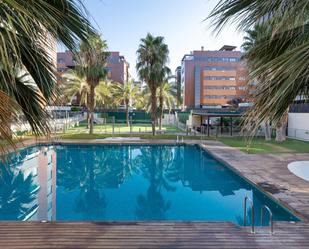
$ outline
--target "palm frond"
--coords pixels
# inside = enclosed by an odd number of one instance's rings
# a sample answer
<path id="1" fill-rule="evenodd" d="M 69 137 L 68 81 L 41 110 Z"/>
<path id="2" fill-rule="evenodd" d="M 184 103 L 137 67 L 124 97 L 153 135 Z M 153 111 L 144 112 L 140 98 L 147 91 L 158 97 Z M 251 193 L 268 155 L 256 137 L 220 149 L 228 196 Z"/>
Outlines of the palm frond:
<path id="1" fill-rule="evenodd" d="M 2 0 L 0 4 L 0 63 L 1 67 L 0 74 L 0 88 L 6 95 L 11 97 L 11 101 L 16 102 L 31 126 L 35 134 L 48 133 L 47 114 L 43 106 L 53 103 L 57 94 L 56 81 L 55 58 L 52 57 L 55 51 L 57 41 L 62 43 L 71 50 L 77 48 L 80 40 L 87 42 L 89 37 L 94 31 L 87 17 L 82 1 L 76 0 L 62 0 L 58 1 L 38 0 L 23 1 L 21 0 Z"/>

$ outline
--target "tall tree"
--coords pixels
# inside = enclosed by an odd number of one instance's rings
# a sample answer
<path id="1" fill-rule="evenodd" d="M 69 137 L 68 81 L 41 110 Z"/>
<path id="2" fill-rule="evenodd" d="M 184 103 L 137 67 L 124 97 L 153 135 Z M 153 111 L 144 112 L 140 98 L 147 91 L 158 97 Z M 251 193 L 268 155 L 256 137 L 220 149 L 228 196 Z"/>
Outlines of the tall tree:
<path id="1" fill-rule="evenodd" d="M 160 36 L 156 37 L 148 33 L 146 38 L 141 39 L 141 43 L 137 51 L 137 64 L 136 66 L 140 79 L 146 82 L 150 90 L 151 94 L 151 110 L 152 128 L 152 132 L 155 136 L 155 130 L 157 119 L 157 89 L 163 81 L 166 74 L 166 65 L 168 61 L 168 56 L 169 52 L 168 47 L 164 42 L 164 37 Z"/>
<path id="2" fill-rule="evenodd" d="M 10 123 L 13 118 L 18 122 L 18 113 L 21 111 L 31 125 L 32 129 L 35 134 L 40 134 L 49 132 L 47 121 L 48 114 L 45 112 L 44 106 L 53 102 L 55 92 L 54 90 L 56 81 L 55 76 L 55 64 L 51 58 L 51 52 L 57 40 L 62 43 L 71 50 L 75 49 L 79 40 L 87 41 L 89 34 L 93 33 L 92 27 L 86 17 L 83 5 L 80 0 L 70 0 L 54 1 L 40 0 L 34 1 L 4 0 L 0 2 L 0 42 L 0 93 L 1 97 L 0 106 L 0 119 L 1 123 L 0 130 L 1 138 L 11 141 Z M 20 81 L 20 75 L 27 75 L 27 81 Z"/>
<path id="3" fill-rule="evenodd" d="M 267 1 L 253 0 L 244 1 L 240 0 L 221 0 L 209 16 L 212 20 L 216 30 L 220 31 L 226 24 L 232 22 L 237 23 L 238 28 L 245 31 L 251 28 L 257 23 L 261 23 L 268 28 L 269 35 L 259 41 L 255 46 L 256 68 L 250 74 L 251 79 L 263 77 L 263 81 L 258 83 L 256 92 L 254 96 L 254 105 L 248 113 L 247 124 L 254 123 L 256 128 L 262 123 L 270 117 L 274 125 L 284 129 L 283 125 L 287 110 L 290 105 L 298 95 L 308 99 L 309 95 L 308 73 L 309 69 L 309 4 L 308 0 L 296 0 L 292 1 L 280 0 Z"/>
<path id="4" fill-rule="evenodd" d="M 174 90 L 171 84 L 170 84 L 166 81 L 165 81 L 159 86 L 158 90 L 159 108 L 160 111 L 159 126 L 160 131 L 162 128 L 162 121 L 163 117 L 164 109 L 168 109 L 171 110 L 175 104 L 176 100 L 175 96 L 176 96 L 177 93 L 172 90 Z"/>
<path id="5" fill-rule="evenodd" d="M 62 75 L 61 80 L 60 92 L 61 94 L 60 98 L 62 103 L 72 103 L 74 97 L 78 97 L 79 101 L 78 105 L 82 105 L 87 106 L 87 103 L 89 88 L 86 81 L 85 77 L 82 76 L 78 74 L 76 70 L 70 70 L 68 71 Z"/>
<path id="6" fill-rule="evenodd" d="M 114 84 L 113 95 L 113 97 L 117 104 L 119 105 L 123 103 L 125 107 L 126 115 L 126 123 L 128 127 L 129 125 L 129 107 L 132 107 L 133 103 L 134 100 L 138 97 L 139 93 L 139 88 L 136 86 L 135 86 L 133 81 L 129 81 L 124 83 L 123 84 L 117 83 Z"/>
<path id="7" fill-rule="evenodd" d="M 90 120 L 89 109 L 90 111 L 89 104 L 90 92 L 90 88 L 85 77 L 81 75 L 80 76 L 76 70 L 70 70 L 64 74 L 63 73 L 61 84 L 60 91 L 61 89 L 60 99 L 66 103 L 70 102 L 71 104 L 74 97 L 77 97 L 78 101 L 78 104 L 87 107 L 87 129 L 89 126 Z M 111 95 L 112 89 L 112 82 L 105 80 L 100 80 L 99 85 L 95 89 L 95 101 L 94 99 L 95 106 L 103 107 L 112 106 L 116 103 Z"/>
<path id="8" fill-rule="evenodd" d="M 89 134 L 93 134 L 94 115 L 95 101 L 95 88 L 99 85 L 100 81 L 106 79 L 107 75 L 106 64 L 107 64 L 107 60 L 110 54 L 107 50 L 107 45 L 106 41 L 101 39 L 99 35 L 92 35 L 88 40 L 88 42 L 82 42 L 80 45 L 80 50 L 77 57 L 77 64 L 76 69 L 80 75 L 84 76 L 89 87 L 89 93 L 88 104 L 90 116 L 89 124 L 90 124 Z"/>
<path id="9" fill-rule="evenodd" d="M 247 30 L 245 35 L 243 45 L 242 43 L 242 48 L 244 52 L 243 57 L 246 60 L 249 71 L 254 71 L 256 68 L 256 60 L 260 60 L 263 58 L 259 58 L 260 54 L 255 51 L 260 41 L 260 40 L 264 39 L 265 36 L 269 35 L 266 25 L 259 25 L 255 25 L 253 29 Z M 271 131 L 270 122 L 269 118 L 264 120 L 265 132 L 265 140 L 270 142 L 271 138 Z M 262 75 L 258 76 L 260 77 L 253 80 L 258 84 L 262 81 L 264 80 L 265 76 Z M 249 84 L 248 82 L 248 87 L 250 87 L 251 81 Z"/>

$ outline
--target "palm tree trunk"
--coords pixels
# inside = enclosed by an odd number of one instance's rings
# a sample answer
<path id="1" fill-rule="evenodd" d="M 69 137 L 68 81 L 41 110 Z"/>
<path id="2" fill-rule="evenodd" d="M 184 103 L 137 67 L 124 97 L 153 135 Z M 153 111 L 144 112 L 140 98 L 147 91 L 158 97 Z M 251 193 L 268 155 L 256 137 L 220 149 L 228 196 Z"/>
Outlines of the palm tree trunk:
<path id="1" fill-rule="evenodd" d="M 155 87 L 151 87 L 151 112 L 152 128 L 152 134 L 155 135 L 156 116 L 158 115 L 156 115 L 157 109 L 157 102 L 156 89 Z"/>
<path id="2" fill-rule="evenodd" d="M 162 126 L 163 110 L 163 102 L 162 89 L 160 88 L 159 104 L 160 106 L 160 114 L 159 127 L 160 131 L 162 130 Z"/>
<path id="3" fill-rule="evenodd" d="M 271 131 L 270 122 L 271 121 L 267 120 L 265 122 L 265 139 L 266 141 L 270 141 L 271 139 Z"/>
<path id="4" fill-rule="evenodd" d="M 126 123 L 128 127 L 129 125 L 129 115 L 128 104 L 126 101 L 125 105 L 126 115 Z"/>
<path id="5" fill-rule="evenodd" d="M 87 100 L 86 106 L 87 110 L 87 124 L 86 128 L 89 129 L 90 119 L 90 93 L 87 93 L 87 98 L 86 96 Z"/>
<path id="6" fill-rule="evenodd" d="M 89 104 L 87 107 L 87 115 L 86 120 L 87 118 L 87 124 L 86 128 L 89 129 L 90 116 L 89 109 Z"/>
<path id="7" fill-rule="evenodd" d="M 162 125 L 163 113 L 163 109 L 161 109 L 160 116 L 160 120 L 159 123 L 160 121 L 159 126 L 160 132 L 162 129 Z"/>
<path id="8" fill-rule="evenodd" d="M 89 104 L 90 114 L 90 127 L 89 134 L 93 134 L 94 116 L 94 106 L 95 90 L 94 92 L 95 88 L 92 83 L 90 86 L 90 100 L 89 98 L 90 102 Z"/>
<path id="9" fill-rule="evenodd" d="M 288 115 L 288 109 L 283 115 L 281 119 L 278 123 L 276 127 L 276 136 L 275 141 L 280 142 L 282 142 L 286 140 L 286 130 Z"/>

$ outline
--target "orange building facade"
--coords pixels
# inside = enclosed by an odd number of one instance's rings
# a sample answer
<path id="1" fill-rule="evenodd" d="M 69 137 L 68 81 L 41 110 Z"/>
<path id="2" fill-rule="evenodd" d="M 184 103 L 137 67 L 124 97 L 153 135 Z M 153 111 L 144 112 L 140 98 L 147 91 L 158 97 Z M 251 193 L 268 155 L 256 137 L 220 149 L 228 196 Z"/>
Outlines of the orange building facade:
<path id="1" fill-rule="evenodd" d="M 184 87 L 184 105 L 188 108 L 199 108 L 205 106 L 227 105 L 230 100 L 237 98 L 240 98 L 244 101 L 247 97 L 247 72 L 245 64 L 241 60 L 241 52 L 233 50 L 237 47 L 231 46 L 223 46 L 219 51 L 204 51 L 203 48 L 198 51 L 194 51 L 190 54 L 184 56 L 182 60 L 181 77 L 182 83 Z"/>

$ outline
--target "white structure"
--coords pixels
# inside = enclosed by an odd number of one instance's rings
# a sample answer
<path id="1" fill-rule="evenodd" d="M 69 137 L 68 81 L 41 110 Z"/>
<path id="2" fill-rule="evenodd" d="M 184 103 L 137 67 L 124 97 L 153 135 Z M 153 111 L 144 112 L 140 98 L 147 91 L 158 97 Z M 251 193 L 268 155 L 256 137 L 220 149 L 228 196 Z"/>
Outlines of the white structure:
<path id="1" fill-rule="evenodd" d="M 290 172 L 291 172 L 297 176 L 309 182 L 309 161 L 295 161 L 297 162 L 293 162 L 289 164 L 288 163 L 288 168 Z"/>
<path id="2" fill-rule="evenodd" d="M 309 113 L 289 113 L 288 122 L 288 135 L 289 137 L 303 140 L 309 141 Z"/>

